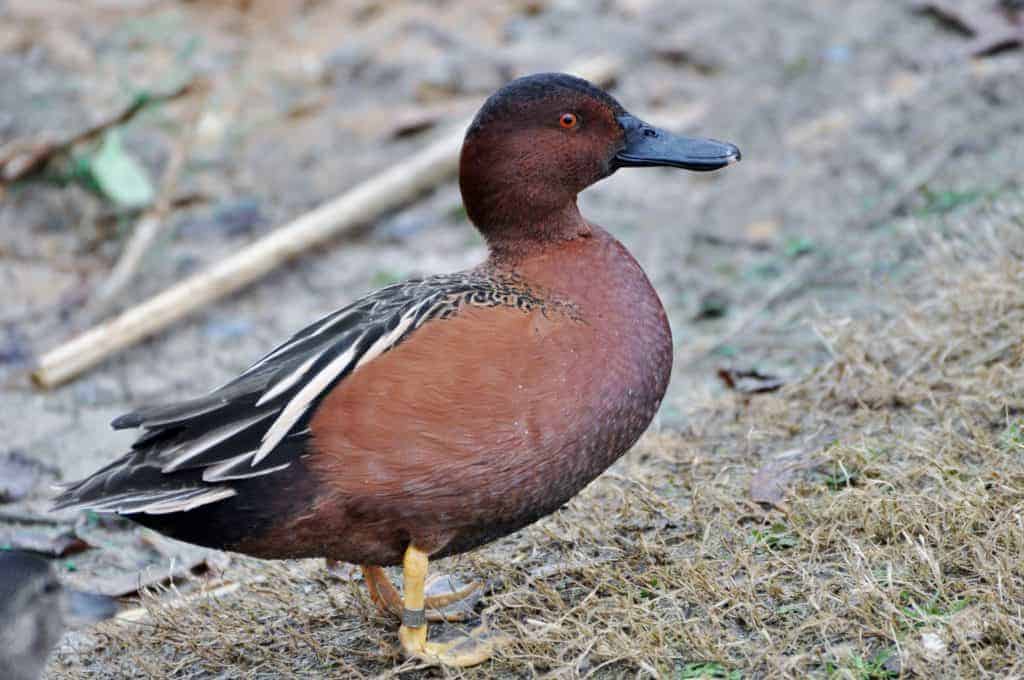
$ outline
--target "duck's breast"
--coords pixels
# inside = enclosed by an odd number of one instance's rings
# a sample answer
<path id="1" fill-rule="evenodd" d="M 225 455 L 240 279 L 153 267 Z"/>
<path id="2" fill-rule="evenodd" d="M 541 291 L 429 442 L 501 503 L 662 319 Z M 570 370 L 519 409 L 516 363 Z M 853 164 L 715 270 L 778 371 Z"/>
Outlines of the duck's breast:
<path id="1" fill-rule="evenodd" d="M 564 366 L 570 389 L 569 398 L 576 404 L 574 421 L 579 435 L 587 440 L 578 449 L 591 478 L 602 471 L 630 447 L 647 427 L 657 411 L 668 385 L 673 359 L 671 331 L 661 302 L 642 269 L 625 247 L 596 225 L 590 237 L 572 241 L 523 263 L 520 269 L 524 277 L 573 302 L 579 320 L 576 326 L 564 328 L 564 341 L 574 349 Z"/>

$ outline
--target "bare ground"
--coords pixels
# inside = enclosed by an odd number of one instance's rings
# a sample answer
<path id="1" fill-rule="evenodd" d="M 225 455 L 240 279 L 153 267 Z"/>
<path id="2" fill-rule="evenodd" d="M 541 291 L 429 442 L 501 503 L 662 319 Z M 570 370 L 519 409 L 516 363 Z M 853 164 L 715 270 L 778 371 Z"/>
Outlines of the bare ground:
<path id="1" fill-rule="evenodd" d="M 488 610 L 494 625 L 517 635 L 518 643 L 477 674 L 728 676 L 1003 677 L 1021 674 L 1021 423 L 1021 244 L 1024 72 L 1019 51 L 971 62 L 954 57 L 964 38 L 899 3 L 677 3 L 631 0 L 594 7 L 580 3 L 255 2 L 247 12 L 229 3 L 152 1 L 63 4 L 10 0 L 0 6 L 0 141 L 67 129 L 118 107 L 140 89 L 157 90 L 197 72 L 212 80 L 195 145 L 179 187 L 173 227 L 121 304 L 139 301 L 426 144 L 435 129 L 396 137 L 396 122 L 436 112 L 439 129 L 465 115 L 508 76 L 561 67 L 582 55 L 612 51 L 628 63 L 613 91 L 628 108 L 656 123 L 734 141 L 745 151 L 742 165 L 709 177 L 657 171 L 622 172 L 582 196 L 583 210 L 622 238 L 649 272 L 669 311 L 677 343 L 676 371 L 666 404 L 645 441 L 565 511 L 495 545 L 442 567 L 489 578 Z M 63 177 L 58 165 L 42 179 L 7 186 L 0 200 L 0 279 L 10 292 L 0 311 L 0 427 L 8 449 L 24 451 L 74 477 L 89 472 L 128 444 L 104 423 L 142 402 L 186 397 L 220 383 L 302 324 L 392 279 L 470 266 L 484 255 L 451 186 L 321 253 L 310 256 L 53 393 L 35 392 L 21 376 L 35 354 L 84 327 L 90 292 L 104 281 L 134 220 Z M 213 603 L 162 611 L 140 627 L 103 626 L 96 646 L 72 637 L 50 668 L 57 677 L 367 675 L 401 671 L 392 624 L 376 615 L 355 583 L 338 582 L 315 564 L 266 565 L 236 558 L 218 579 L 256 583 Z M 125 128 L 126 143 L 156 177 L 180 135 L 188 100 L 150 109 Z M 714 371 L 723 366 L 760 369 L 791 382 L 782 394 L 739 398 L 726 393 Z M 786 493 L 780 510 L 750 501 L 756 496 L 774 479 Z"/>
<path id="2" fill-rule="evenodd" d="M 701 408 L 684 431 L 650 433 L 631 453 L 557 515 L 469 556 L 447 562 L 445 568 L 488 578 L 485 617 L 515 640 L 496 659 L 466 676 L 845 677 L 1018 677 L 1024 670 L 1024 523 L 1024 339 L 1024 232 L 996 205 L 966 234 L 935 238 L 931 272 L 922 277 L 920 294 L 899 301 L 897 317 L 834 321 L 820 327 L 833 359 L 775 395 L 727 397 Z M 58 678 L 86 672 L 186 677 L 371 676 L 412 673 L 453 674 L 401 661 L 391 622 L 378 614 L 357 581 L 336 580 L 313 562 L 284 567 L 235 565 L 246 585 L 228 598 L 197 600 L 195 606 L 177 607 L 173 598 L 149 599 L 150 619 L 139 625 L 103 624 L 81 653 L 66 647 L 53 667 Z M 786 497 L 768 505 L 750 500 L 779 483 Z"/>

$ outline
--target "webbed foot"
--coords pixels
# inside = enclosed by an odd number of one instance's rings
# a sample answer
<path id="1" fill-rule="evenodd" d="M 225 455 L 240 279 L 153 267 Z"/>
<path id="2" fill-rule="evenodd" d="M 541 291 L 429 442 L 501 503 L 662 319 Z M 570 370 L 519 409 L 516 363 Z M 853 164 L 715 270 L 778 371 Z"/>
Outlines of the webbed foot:
<path id="1" fill-rule="evenodd" d="M 424 607 L 427 622 L 448 622 L 465 621 L 473 617 L 475 606 L 483 595 L 483 583 L 474 582 L 467 585 L 451 575 L 437 575 L 426 581 Z M 402 596 L 389 579 L 382 567 L 365 565 L 361 567 L 372 600 L 382 612 L 391 614 L 400 620 L 404 606 Z"/>

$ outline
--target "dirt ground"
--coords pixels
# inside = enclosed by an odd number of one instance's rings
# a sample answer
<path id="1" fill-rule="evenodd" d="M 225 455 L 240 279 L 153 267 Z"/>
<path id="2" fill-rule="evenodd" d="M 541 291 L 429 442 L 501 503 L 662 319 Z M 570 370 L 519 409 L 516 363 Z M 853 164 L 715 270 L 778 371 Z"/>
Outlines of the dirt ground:
<path id="1" fill-rule="evenodd" d="M 494 576 L 484 603 L 492 620 L 519 640 L 510 653 L 471 675 L 726 677 L 1008 677 L 1021 672 L 1022 457 L 1013 429 L 1024 407 L 1018 327 L 998 324 L 1020 310 L 1024 147 L 1024 66 L 1020 49 L 967 60 L 964 31 L 900 2 L 719 2 L 520 0 L 507 2 L 59 0 L 0 0 L 0 144 L 83 128 L 146 95 L 201 76 L 209 91 L 150 105 L 121 129 L 125 145 L 155 182 L 191 127 L 196 134 L 174 193 L 170 226 L 116 307 L 137 303 L 409 155 L 467 116 L 505 79 L 603 54 L 624 60 L 612 91 L 631 112 L 665 127 L 732 141 L 744 151 L 743 163 L 710 176 L 659 170 L 623 170 L 581 196 L 583 213 L 615 232 L 645 267 L 669 312 L 676 345 L 675 374 L 660 415 L 641 444 L 566 510 L 521 534 L 439 568 Z M 109 420 L 141 404 L 193 396 L 223 383 L 297 328 L 387 282 L 472 266 L 484 256 L 483 244 L 464 217 L 455 183 L 294 263 L 53 391 L 36 390 L 24 375 L 38 355 L 90 325 L 93 294 L 106 279 L 137 219 L 74 175 L 88 144 L 31 177 L 0 188 L 0 433 L 0 453 L 21 452 L 75 479 L 123 452 L 131 436 L 108 429 Z M 347 574 L 329 576 L 319 564 L 268 565 L 210 555 L 216 582 L 250 584 L 215 603 L 152 612 L 141 627 L 107 623 L 96 633 L 70 636 L 50 667 L 54 677 L 312 677 L 444 672 L 400 664 L 391 623 L 375 613 Z M 909 557 L 957 551 L 961 535 L 933 536 L 926 528 L 937 517 L 1011 527 L 994 540 L 992 572 Z M 772 509 L 750 493 L 754 473 L 794 450 L 797 496 Z M 938 328 L 994 353 L 983 389 L 976 369 L 945 374 Z M 113 568 L 103 555 L 136 535 L 115 525 L 85 554 L 59 560 L 69 582 Z M 720 368 L 758 371 L 789 383 L 781 395 L 734 395 L 717 375 Z M 927 368 L 988 406 L 961 421 L 940 382 L 914 382 Z M 950 506 L 921 509 L 935 479 L 916 471 L 947 454 L 956 458 L 940 485 Z M 39 491 L 0 510 L 32 515 L 45 505 Z M 989 0 L 964 0 L 963 12 L 1000 21 Z M 921 388 L 900 402 L 864 396 L 910 384 Z M 884 479 L 914 500 L 885 510 Z M 884 598 L 859 578 L 890 569 Z M 867 506 L 908 528 L 879 530 Z M 959 294 L 997 304 L 958 307 Z M 159 567 L 167 549 L 140 561 Z M 871 367 L 838 376 L 836 365 Z M 992 434 L 970 438 L 983 419 Z M 919 326 L 893 326 L 917 313 Z"/>

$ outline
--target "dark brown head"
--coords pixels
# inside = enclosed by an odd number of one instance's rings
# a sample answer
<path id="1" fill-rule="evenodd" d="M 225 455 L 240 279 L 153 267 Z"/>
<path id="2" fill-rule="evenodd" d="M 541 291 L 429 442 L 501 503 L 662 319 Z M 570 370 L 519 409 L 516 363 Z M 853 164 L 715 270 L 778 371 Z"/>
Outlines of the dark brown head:
<path id="1" fill-rule="evenodd" d="M 554 240 L 571 237 L 579 216 L 575 206 L 578 193 L 624 166 L 671 166 L 701 171 L 718 169 L 739 160 L 740 152 L 734 145 L 710 140 L 681 137 L 649 125 L 632 116 L 610 95 L 586 81 L 566 74 L 550 73 L 527 76 L 510 82 L 487 100 L 468 129 L 461 154 L 460 186 L 468 216 L 494 248 L 518 242 Z"/>

